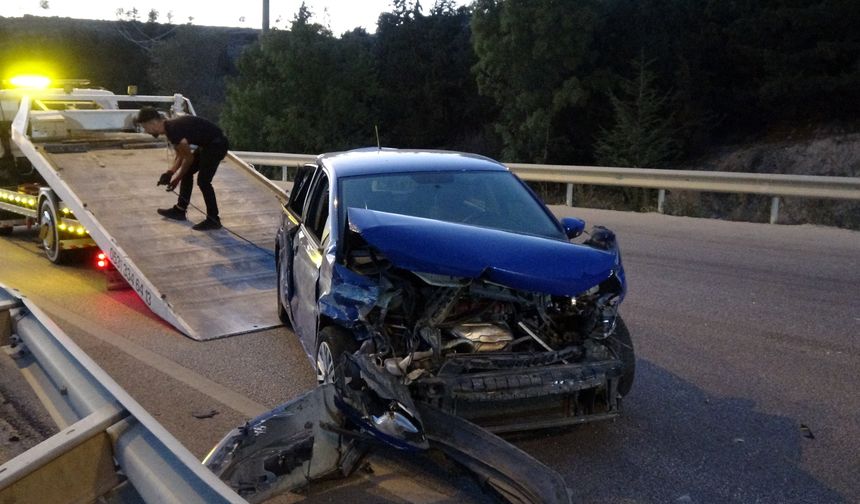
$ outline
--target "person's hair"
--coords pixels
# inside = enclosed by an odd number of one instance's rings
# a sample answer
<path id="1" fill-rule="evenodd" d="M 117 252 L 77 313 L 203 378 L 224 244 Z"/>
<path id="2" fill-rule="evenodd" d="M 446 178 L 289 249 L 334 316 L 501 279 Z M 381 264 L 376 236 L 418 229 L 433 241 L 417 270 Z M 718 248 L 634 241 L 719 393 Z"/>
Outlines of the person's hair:
<path id="1" fill-rule="evenodd" d="M 149 106 L 143 106 L 139 111 L 134 121 L 135 124 L 142 124 L 154 119 L 158 119 L 162 117 L 158 110 L 153 107 Z"/>

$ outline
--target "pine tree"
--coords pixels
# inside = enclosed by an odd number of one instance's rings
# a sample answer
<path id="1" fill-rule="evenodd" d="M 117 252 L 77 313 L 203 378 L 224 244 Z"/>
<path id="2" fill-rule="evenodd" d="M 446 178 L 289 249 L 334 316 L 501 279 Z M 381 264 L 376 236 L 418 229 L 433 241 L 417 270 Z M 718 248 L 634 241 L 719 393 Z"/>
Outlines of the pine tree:
<path id="1" fill-rule="evenodd" d="M 602 129 L 595 146 L 595 152 L 598 163 L 605 166 L 658 168 L 663 166 L 665 162 L 676 156 L 678 151 L 672 116 L 667 110 L 668 96 L 660 94 L 655 84 L 655 76 L 648 68 L 654 61 L 645 61 L 643 55 L 633 62 L 635 77 L 623 80 L 620 85 L 622 96 L 611 93 L 610 98 L 615 113 L 615 124 L 610 130 Z"/>

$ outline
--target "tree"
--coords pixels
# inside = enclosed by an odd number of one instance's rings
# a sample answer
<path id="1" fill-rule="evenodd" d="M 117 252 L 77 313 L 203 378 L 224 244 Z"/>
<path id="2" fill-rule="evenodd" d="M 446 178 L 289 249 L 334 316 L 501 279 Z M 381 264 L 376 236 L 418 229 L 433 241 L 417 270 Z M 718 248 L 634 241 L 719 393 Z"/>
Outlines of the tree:
<path id="1" fill-rule="evenodd" d="M 461 146 L 480 144 L 488 102 L 478 95 L 476 85 L 470 71 L 476 60 L 470 41 L 469 9 L 454 9 L 450 2 L 438 2 L 428 17 L 420 13 L 420 5 L 401 2 L 394 12 L 382 14 L 379 19 L 375 43 L 376 67 L 380 90 L 385 98 L 379 104 L 381 134 L 386 143 L 402 147 L 429 148 L 457 148 Z"/>
<path id="2" fill-rule="evenodd" d="M 728 32 L 734 41 L 738 51 L 756 71 L 747 84 L 752 95 L 756 97 L 760 113 L 769 118 L 781 120 L 808 120 L 812 118 L 828 121 L 834 117 L 855 117 L 860 110 L 860 32 L 856 29 L 860 21 L 860 3 L 844 0 L 767 0 L 758 3 L 729 27 Z"/>
<path id="3" fill-rule="evenodd" d="M 149 77 L 159 94 L 182 93 L 191 99 L 198 114 L 216 121 L 225 97 L 224 79 L 231 69 L 226 57 L 229 40 L 228 32 L 193 26 L 182 25 L 171 27 L 172 36 L 154 41 L 150 53 L 152 63 L 149 68 Z M 205 36 L 206 44 L 200 43 Z"/>
<path id="4" fill-rule="evenodd" d="M 672 117 L 667 111 L 668 96 L 660 94 L 654 84 L 654 75 L 648 68 L 654 61 L 645 61 L 644 50 L 632 64 L 634 77 L 622 80 L 619 87 L 623 96 L 619 97 L 614 93 L 610 93 L 610 99 L 615 115 L 615 125 L 609 130 L 601 129 L 595 148 L 597 163 L 603 166 L 659 168 L 666 161 L 676 156 L 678 152 L 673 129 Z M 623 194 L 636 210 L 644 208 L 648 205 L 648 192 L 642 189 L 623 189 Z"/>
<path id="5" fill-rule="evenodd" d="M 581 65 L 587 60 L 596 21 L 597 0 L 562 2 L 551 0 L 476 0 L 472 22 L 474 48 L 479 60 L 474 68 L 479 91 L 494 100 L 500 112 L 495 127 L 504 144 L 503 158 L 514 161 L 545 162 L 550 161 L 554 143 L 566 141 L 557 136 L 560 130 L 556 121 L 564 111 L 584 105 L 588 96 L 579 73 Z"/>
<path id="6" fill-rule="evenodd" d="M 137 7 L 129 9 L 124 9 L 120 8 L 116 10 L 116 15 L 118 19 L 116 26 L 116 30 L 122 37 L 138 46 L 149 55 L 152 51 L 154 46 L 167 37 L 173 34 L 177 27 L 168 25 L 163 25 L 156 23 L 159 13 L 156 9 L 151 9 L 148 14 L 146 24 L 139 21 L 140 16 Z"/>
<path id="7" fill-rule="evenodd" d="M 328 29 L 313 21 L 311 12 L 303 4 L 293 21 L 289 31 L 274 30 L 262 36 L 259 43 L 245 52 L 239 62 L 239 76 L 230 80 L 222 122 L 236 148 L 267 150 L 285 152 L 321 152 L 374 144 L 373 125 L 377 122 L 373 112 L 377 93 L 369 34 L 360 29 L 346 34 L 340 39 L 334 38 Z"/>
<path id="8" fill-rule="evenodd" d="M 667 110 L 668 96 L 659 93 L 654 84 L 655 78 L 649 67 L 654 61 L 646 61 L 643 54 L 632 63 L 634 77 L 620 81 L 621 98 L 611 91 L 610 98 L 615 115 L 615 124 L 610 130 L 602 129 L 595 147 L 597 162 L 604 166 L 661 168 L 663 163 L 677 155 L 677 144 L 674 138 L 674 130 L 672 116 Z"/>

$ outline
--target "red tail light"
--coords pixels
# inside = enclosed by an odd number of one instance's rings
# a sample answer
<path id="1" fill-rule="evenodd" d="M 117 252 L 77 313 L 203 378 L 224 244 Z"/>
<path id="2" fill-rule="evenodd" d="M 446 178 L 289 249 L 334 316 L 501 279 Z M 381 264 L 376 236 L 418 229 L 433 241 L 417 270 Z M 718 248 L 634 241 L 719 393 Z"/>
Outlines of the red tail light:
<path id="1" fill-rule="evenodd" d="M 109 264 L 109 262 L 105 253 L 100 251 L 97 255 L 97 260 L 96 264 L 99 269 L 103 269 L 107 267 Z"/>

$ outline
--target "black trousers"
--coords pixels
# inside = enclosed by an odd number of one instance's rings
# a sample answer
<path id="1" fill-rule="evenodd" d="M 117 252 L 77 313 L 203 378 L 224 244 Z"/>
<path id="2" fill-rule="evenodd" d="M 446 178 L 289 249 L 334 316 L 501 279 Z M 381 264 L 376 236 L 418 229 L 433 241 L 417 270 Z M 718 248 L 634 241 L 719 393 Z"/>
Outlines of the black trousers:
<path id="1" fill-rule="evenodd" d="M 197 173 L 197 184 L 205 201 L 207 217 L 217 219 L 219 214 L 215 192 L 212 186 L 212 181 L 220 163 L 225 158 L 228 148 L 227 140 L 223 139 L 206 146 L 199 146 L 194 153 L 194 158 L 189 170 L 180 182 L 177 208 L 187 209 L 192 194 L 194 173 Z"/>

